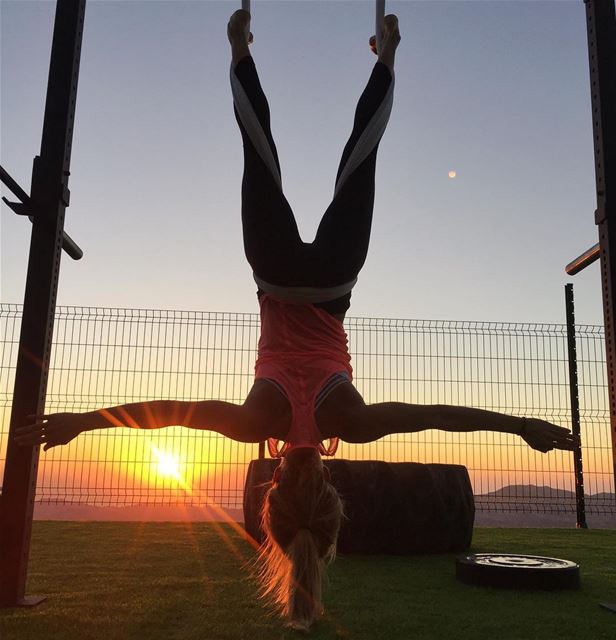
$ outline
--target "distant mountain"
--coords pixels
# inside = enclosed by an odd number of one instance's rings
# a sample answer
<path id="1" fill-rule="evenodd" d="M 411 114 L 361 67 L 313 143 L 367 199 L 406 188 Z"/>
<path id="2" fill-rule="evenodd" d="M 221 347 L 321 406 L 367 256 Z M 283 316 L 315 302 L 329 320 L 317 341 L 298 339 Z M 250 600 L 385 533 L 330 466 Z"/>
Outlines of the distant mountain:
<path id="1" fill-rule="evenodd" d="M 616 494 L 603 492 L 598 494 L 586 495 L 585 498 L 587 500 L 591 500 L 599 502 L 610 502 L 615 503 L 616 499 Z"/>
<path id="2" fill-rule="evenodd" d="M 570 498 L 575 499 L 575 493 L 562 489 L 556 489 L 549 486 L 523 485 L 509 485 L 500 489 L 486 494 L 477 495 L 474 497 L 497 498 L 510 498 L 519 499 L 524 498 L 529 499 L 538 498 L 542 499 L 549 498 Z"/>
<path id="3" fill-rule="evenodd" d="M 561 500 L 571 500 L 575 501 L 575 492 L 548 486 L 524 485 L 508 485 L 498 490 L 484 494 L 476 494 L 474 498 L 493 499 L 497 501 L 506 499 L 511 500 L 531 500 L 535 499 L 544 500 L 556 499 Z M 616 504 L 616 494 L 603 492 L 596 494 L 585 494 L 585 501 L 602 502 L 611 502 Z"/>

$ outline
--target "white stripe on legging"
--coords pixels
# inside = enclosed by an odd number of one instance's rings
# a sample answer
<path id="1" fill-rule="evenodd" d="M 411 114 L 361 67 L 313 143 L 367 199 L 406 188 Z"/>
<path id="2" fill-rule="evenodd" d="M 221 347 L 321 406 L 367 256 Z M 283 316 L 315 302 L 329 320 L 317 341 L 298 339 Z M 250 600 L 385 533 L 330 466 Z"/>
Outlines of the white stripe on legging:
<path id="1" fill-rule="evenodd" d="M 349 177 L 368 156 L 373 150 L 385 131 L 392 111 L 395 77 L 392 70 L 392 79 L 387 93 L 379 107 L 360 136 L 352 151 L 336 184 L 334 196 L 337 195 L 344 184 Z"/>
<path id="2" fill-rule="evenodd" d="M 230 76 L 232 92 L 234 103 L 239 115 L 241 121 L 248 135 L 256 150 L 270 172 L 280 190 L 282 190 L 281 176 L 279 171 L 271 148 L 264 131 L 246 93 L 235 73 L 233 64 L 231 64 Z"/>
<path id="3" fill-rule="evenodd" d="M 393 104 L 395 77 L 392 70 L 392 79 L 387 94 L 359 138 L 340 175 L 335 187 L 335 195 L 339 192 L 348 178 L 368 156 L 384 133 L 389 120 Z M 235 73 L 232 64 L 230 74 L 233 99 L 241 121 L 250 139 L 278 186 L 282 190 L 281 176 L 275 161 L 273 153 L 266 136 L 247 95 Z"/>

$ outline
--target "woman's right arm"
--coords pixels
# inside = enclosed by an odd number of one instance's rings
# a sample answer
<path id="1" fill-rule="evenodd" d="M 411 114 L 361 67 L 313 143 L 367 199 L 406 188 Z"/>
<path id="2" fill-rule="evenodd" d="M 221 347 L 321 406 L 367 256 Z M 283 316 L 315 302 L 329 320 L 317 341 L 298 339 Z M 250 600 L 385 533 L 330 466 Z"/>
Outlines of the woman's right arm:
<path id="1" fill-rule="evenodd" d="M 17 443 L 26 446 L 44 445 L 44 450 L 67 443 L 82 432 L 118 427 L 126 427 L 138 429 L 157 429 L 169 426 L 183 426 L 195 429 L 214 431 L 240 442 L 260 442 L 268 437 L 266 431 L 271 425 L 267 415 L 252 407 L 214 400 L 196 402 L 169 400 L 157 400 L 115 406 L 84 413 L 59 413 L 36 416 L 30 416 L 33 422 L 17 429 L 14 438 Z"/>

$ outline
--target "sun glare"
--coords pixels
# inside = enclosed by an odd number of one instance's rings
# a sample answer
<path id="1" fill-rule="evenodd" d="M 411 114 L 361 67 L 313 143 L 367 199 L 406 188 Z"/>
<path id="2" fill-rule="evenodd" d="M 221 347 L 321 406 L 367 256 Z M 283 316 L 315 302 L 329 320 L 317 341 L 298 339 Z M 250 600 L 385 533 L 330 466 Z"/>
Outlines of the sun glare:
<path id="1" fill-rule="evenodd" d="M 151 446 L 157 460 L 157 473 L 164 477 L 170 477 L 180 481 L 181 479 L 179 457 L 175 455 L 167 453 L 156 448 L 157 447 Z"/>
<path id="2" fill-rule="evenodd" d="M 452 179 L 456 177 L 457 176 L 457 172 L 454 170 L 450 170 L 448 174 L 448 177 Z"/>

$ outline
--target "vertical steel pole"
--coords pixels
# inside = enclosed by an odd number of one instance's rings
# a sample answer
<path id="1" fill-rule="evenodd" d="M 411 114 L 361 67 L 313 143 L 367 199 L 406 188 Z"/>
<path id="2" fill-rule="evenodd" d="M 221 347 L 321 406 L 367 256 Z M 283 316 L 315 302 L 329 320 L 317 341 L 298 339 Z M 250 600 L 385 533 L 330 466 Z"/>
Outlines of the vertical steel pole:
<path id="1" fill-rule="evenodd" d="M 265 442 L 261 442 L 259 443 L 258 452 L 258 458 L 260 459 L 264 459 L 265 457 Z"/>
<path id="2" fill-rule="evenodd" d="M 40 155 L 34 159 L 30 199 L 34 213 L 11 417 L 0 508 L 0 606 L 32 605 L 41 601 L 40 597 L 25 598 L 25 591 L 39 453 L 39 447 L 19 447 L 11 440 L 15 428 L 27 422 L 27 415 L 43 413 L 49 365 L 62 244 L 65 208 L 69 205 L 68 181 L 85 5 L 85 0 L 57 0 Z"/>
<path id="3" fill-rule="evenodd" d="M 575 486 L 577 514 L 577 528 L 588 528 L 586 520 L 582 451 L 580 439 L 580 421 L 579 396 L 576 338 L 575 329 L 574 299 L 573 284 L 566 284 L 565 289 L 566 315 L 569 371 L 569 382 L 572 426 L 572 432 L 577 438 L 578 443 L 573 453 L 574 457 Z"/>
<path id="4" fill-rule="evenodd" d="M 375 32 L 377 53 L 381 51 L 381 46 L 382 32 L 384 20 L 385 12 L 385 0 L 376 0 L 375 5 Z"/>
<path id="5" fill-rule="evenodd" d="M 585 0 L 586 9 L 594 148 L 597 207 L 595 214 L 595 222 L 598 226 L 599 235 L 608 383 L 614 480 L 616 484 L 616 157 L 616 20 L 614 0 Z"/>

